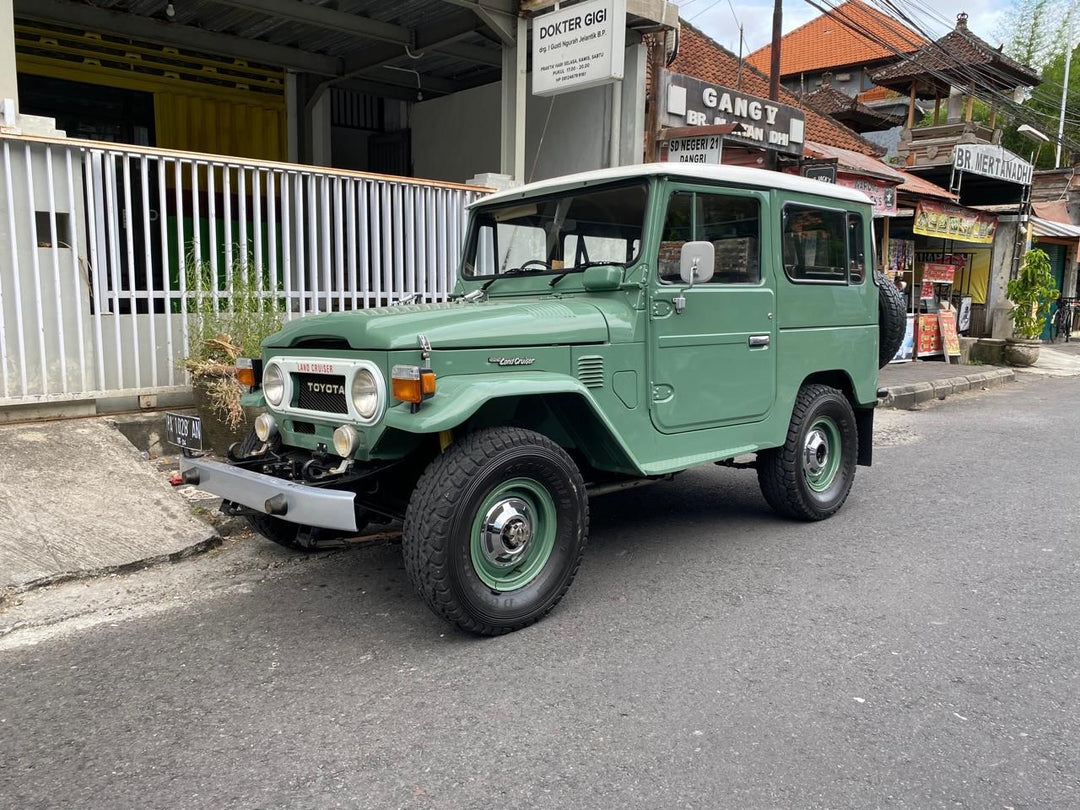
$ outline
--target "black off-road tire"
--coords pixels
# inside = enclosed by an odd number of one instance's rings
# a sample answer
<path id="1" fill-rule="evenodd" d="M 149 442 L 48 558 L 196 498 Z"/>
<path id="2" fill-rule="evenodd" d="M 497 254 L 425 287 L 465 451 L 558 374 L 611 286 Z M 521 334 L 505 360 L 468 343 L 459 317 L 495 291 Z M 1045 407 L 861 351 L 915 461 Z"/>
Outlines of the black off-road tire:
<path id="1" fill-rule="evenodd" d="M 245 520 L 251 530 L 276 544 L 292 550 L 310 553 L 321 549 L 319 544 L 333 543 L 347 536 L 345 533 L 328 529 L 311 529 L 315 543 L 307 545 L 301 544 L 298 539 L 302 530 L 306 532 L 310 528 L 293 523 L 271 515 L 257 514 L 245 515 Z M 242 442 L 236 454 L 242 458 L 254 451 L 261 443 L 253 429 Z M 358 533 L 362 531 L 366 523 L 362 516 L 357 514 Z"/>
<path id="2" fill-rule="evenodd" d="M 879 368 L 883 368 L 891 361 L 898 351 L 906 333 L 906 303 L 903 295 L 890 280 L 880 273 L 875 273 L 875 280 L 878 288 L 879 302 Z"/>
<path id="3" fill-rule="evenodd" d="M 467 632 L 483 635 L 499 635 L 526 627 L 543 617 L 561 600 L 576 575 L 587 542 L 589 506 L 583 478 L 570 456 L 547 437 L 533 431 L 510 427 L 495 427 L 472 433 L 451 446 L 430 464 L 415 487 L 406 512 L 402 544 L 405 569 L 418 594 L 435 613 Z M 535 577 L 518 588 L 499 591 L 483 581 L 473 558 L 472 533 L 483 506 L 502 485 L 524 478 L 540 485 L 550 495 L 554 524 L 554 539 L 549 553 Z"/>
<path id="4" fill-rule="evenodd" d="M 785 443 L 780 447 L 758 453 L 757 470 L 760 488 L 767 502 L 778 514 L 795 519 L 814 521 L 825 519 L 836 513 L 846 500 L 853 482 L 858 454 L 858 433 L 853 409 L 842 392 L 829 386 L 815 384 L 801 387 L 795 404 Z M 807 455 L 811 433 L 823 425 L 826 433 L 830 431 L 829 425 L 834 426 L 836 435 L 831 443 L 840 443 L 834 478 L 828 481 L 821 481 L 822 489 L 816 490 L 812 483 L 811 464 Z M 833 445 L 828 452 L 835 453 L 838 449 Z"/>

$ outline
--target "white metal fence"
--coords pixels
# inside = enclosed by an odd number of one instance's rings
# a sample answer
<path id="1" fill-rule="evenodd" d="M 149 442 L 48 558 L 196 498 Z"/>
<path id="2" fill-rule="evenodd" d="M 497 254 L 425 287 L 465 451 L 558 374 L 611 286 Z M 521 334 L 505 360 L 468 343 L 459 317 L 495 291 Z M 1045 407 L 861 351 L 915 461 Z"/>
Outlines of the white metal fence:
<path id="1" fill-rule="evenodd" d="M 308 314 L 383 305 L 417 292 L 425 300 L 444 300 L 453 288 L 467 205 L 487 189 L 293 165 L 82 141 L 0 136 L 0 405 L 162 391 L 186 384 L 181 362 L 186 354 L 192 291 L 211 278 L 217 303 L 228 307 L 235 270 L 256 279 L 257 294 L 290 319 Z"/>

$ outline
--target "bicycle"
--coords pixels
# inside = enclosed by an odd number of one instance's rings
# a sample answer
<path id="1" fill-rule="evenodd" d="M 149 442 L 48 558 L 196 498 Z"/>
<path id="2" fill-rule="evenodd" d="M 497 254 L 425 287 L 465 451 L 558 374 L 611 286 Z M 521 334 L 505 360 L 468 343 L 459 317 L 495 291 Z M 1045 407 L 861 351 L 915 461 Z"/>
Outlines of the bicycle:
<path id="1" fill-rule="evenodd" d="M 1058 298 L 1057 307 L 1051 322 L 1051 343 L 1055 343 L 1064 338 L 1064 342 L 1070 342 L 1076 312 L 1078 311 L 1078 300 L 1074 298 L 1063 298 Z"/>

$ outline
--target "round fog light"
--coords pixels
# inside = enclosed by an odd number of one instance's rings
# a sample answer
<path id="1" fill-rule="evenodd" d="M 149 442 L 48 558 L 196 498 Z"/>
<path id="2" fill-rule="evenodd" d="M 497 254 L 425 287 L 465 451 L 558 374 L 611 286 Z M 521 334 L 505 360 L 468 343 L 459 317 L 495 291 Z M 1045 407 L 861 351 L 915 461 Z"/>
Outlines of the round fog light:
<path id="1" fill-rule="evenodd" d="M 267 442 L 277 434 L 278 430 L 276 422 L 270 414 L 264 413 L 256 417 L 254 428 L 256 434 L 260 441 Z"/>
<path id="2" fill-rule="evenodd" d="M 335 453 L 342 458 L 347 458 L 351 457 L 357 446 L 359 437 L 355 429 L 348 425 L 339 426 L 334 432 L 333 437 L 333 442 Z"/>

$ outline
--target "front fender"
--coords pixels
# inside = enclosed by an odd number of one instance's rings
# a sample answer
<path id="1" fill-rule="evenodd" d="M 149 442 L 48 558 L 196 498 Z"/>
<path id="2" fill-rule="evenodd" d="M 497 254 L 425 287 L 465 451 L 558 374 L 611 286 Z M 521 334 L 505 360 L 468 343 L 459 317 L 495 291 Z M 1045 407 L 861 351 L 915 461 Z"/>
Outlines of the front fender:
<path id="1" fill-rule="evenodd" d="M 631 474 L 644 475 L 640 462 L 627 446 L 602 409 L 598 407 L 589 390 L 578 380 L 566 375 L 548 372 L 504 372 L 455 376 L 438 379 L 436 394 L 424 402 L 419 411 L 411 413 L 408 405 L 403 403 L 387 409 L 382 423 L 388 429 L 384 436 L 395 430 L 410 434 L 430 434 L 454 429 L 465 423 L 487 403 L 495 400 L 518 399 L 549 395 L 572 395 L 582 403 L 595 421 L 590 436 L 599 447 L 606 449 L 606 457 L 618 459 L 613 468 Z"/>
<path id="2" fill-rule="evenodd" d="M 400 403 L 386 410 L 383 422 L 387 427 L 410 433 L 434 433 L 455 428 L 470 418 L 486 403 L 495 399 L 569 393 L 583 396 L 600 418 L 607 421 L 595 407 L 584 384 L 571 377 L 547 372 L 504 372 L 500 373 L 463 375 L 438 379 L 436 394 L 425 401 L 416 413 L 411 413 L 409 403 Z"/>

